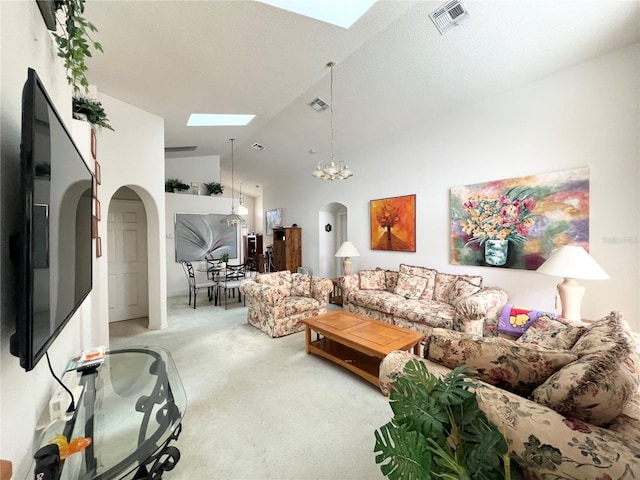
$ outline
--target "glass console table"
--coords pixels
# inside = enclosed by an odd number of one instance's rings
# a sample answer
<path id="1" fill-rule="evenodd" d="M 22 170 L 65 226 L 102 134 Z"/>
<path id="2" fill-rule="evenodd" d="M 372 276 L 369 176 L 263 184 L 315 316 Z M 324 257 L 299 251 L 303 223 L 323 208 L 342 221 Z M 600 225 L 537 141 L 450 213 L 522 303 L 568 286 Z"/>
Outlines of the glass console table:
<path id="1" fill-rule="evenodd" d="M 168 444 L 178 438 L 187 403 L 184 390 L 170 353 L 160 347 L 130 347 L 107 350 L 105 361 L 97 369 L 80 372 L 79 384 L 83 386 L 83 392 L 76 402 L 76 409 L 71 420 L 51 423 L 40 435 L 43 445 L 61 432 L 69 441 L 77 437 L 91 438 L 93 443 L 83 451 L 70 455 L 63 464 L 60 479 L 86 480 L 93 479 L 161 479 L 164 471 L 173 470 L 180 457 L 179 449 Z M 75 370 L 75 362 L 71 361 L 66 370 Z"/>

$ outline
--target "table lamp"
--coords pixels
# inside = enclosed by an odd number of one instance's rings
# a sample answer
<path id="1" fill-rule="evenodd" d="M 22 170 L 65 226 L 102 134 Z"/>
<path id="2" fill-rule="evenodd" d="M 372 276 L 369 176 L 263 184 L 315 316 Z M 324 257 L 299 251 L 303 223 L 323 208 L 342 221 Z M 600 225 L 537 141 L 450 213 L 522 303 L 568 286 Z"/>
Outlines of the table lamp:
<path id="1" fill-rule="evenodd" d="M 352 263 L 350 257 L 360 256 L 359 252 L 353 244 L 349 241 L 344 241 L 336 253 L 334 257 L 344 257 L 343 264 L 343 270 L 345 276 L 351 274 L 351 267 Z"/>
<path id="2" fill-rule="evenodd" d="M 549 257 L 536 271 L 549 275 L 564 277 L 563 282 L 559 283 L 557 287 L 561 302 L 562 310 L 561 316 L 569 320 L 581 321 L 580 307 L 585 288 L 578 283 L 576 279 L 606 279 L 610 277 L 581 246 L 565 245 L 554 250 Z"/>

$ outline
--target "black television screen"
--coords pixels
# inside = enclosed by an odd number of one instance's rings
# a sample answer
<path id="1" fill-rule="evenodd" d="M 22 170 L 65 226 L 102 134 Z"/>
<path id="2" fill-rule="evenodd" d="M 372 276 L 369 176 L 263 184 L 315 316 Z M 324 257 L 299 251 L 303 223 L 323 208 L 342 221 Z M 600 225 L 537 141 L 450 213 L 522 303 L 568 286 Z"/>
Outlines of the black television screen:
<path id="1" fill-rule="evenodd" d="M 34 69 L 29 69 L 22 97 L 21 170 L 21 204 L 23 219 L 18 240 L 19 247 L 16 331 L 11 340 L 11 352 L 20 358 L 20 365 L 27 371 L 33 369 L 92 289 L 92 175 Z"/>

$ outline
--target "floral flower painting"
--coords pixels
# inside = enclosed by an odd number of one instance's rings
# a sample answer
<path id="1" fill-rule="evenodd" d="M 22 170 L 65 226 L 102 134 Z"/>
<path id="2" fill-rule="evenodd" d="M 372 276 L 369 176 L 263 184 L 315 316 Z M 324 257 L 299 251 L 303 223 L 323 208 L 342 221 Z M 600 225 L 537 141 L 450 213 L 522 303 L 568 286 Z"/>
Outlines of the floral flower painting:
<path id="1" fill-rule="evenodd" d="M 415 198 L 415 194 L 374 200 L 370 204 L 371 249 L 412 252 L 416 252 L 415 220 Z"/>
<path id="2" fill-rule="evenodd" d="M 589 168 L 583 168 L 521 177 L 451 188 L 451 264 L 476 265 L 535 270 L 547 259 L 552 250 L 561 245 L 570 244 L 583 246 L 588 252 L 589 234 Z"/>

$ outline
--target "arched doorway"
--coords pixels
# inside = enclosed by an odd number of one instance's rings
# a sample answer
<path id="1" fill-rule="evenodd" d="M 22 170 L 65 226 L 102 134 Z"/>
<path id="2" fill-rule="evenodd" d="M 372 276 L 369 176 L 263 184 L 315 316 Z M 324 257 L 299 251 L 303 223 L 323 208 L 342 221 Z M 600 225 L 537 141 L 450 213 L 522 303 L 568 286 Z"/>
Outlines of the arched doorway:
<path id="1" fill-rule="evenodd" d="M 124 320 L 149 316 L 147 234 L 146 210 L 143 202 L 136 192 L 127 187 L 121 187 L 114 194 L 111 200 L 107 217 L 108 273 L 109 323 Z"/>
<path id="2" fill-rule="evenodd" d="M 319 213 L 319 260 L 318 258 L 319 271 L 317 275 L 327 278 L 335 278 L 341 274 L 341 261 L 335 257 L 335 253 L 343 241 L 348 239 L 347 207 L 341 203 L 333 202 L 326 205 Z"/>

